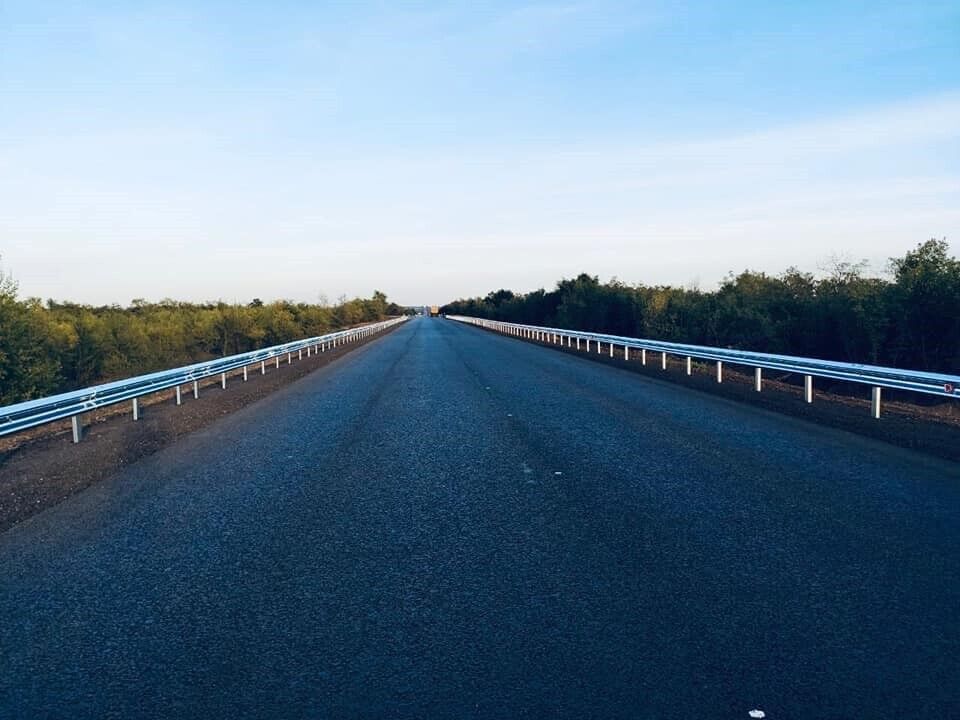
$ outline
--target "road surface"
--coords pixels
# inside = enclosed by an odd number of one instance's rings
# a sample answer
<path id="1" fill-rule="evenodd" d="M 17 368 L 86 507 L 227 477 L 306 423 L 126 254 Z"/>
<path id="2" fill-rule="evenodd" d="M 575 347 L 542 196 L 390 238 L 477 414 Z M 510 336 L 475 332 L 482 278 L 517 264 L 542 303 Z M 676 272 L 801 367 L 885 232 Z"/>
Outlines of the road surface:
<path id="1" fill-rule="evenodd" d="M 177 443 L 0 536 L 0 717 L 409 718 L 747 718 L 757 708 L 769 718 L 942 718 L 960 714 L 960 474 L 957 467 L 837 431 L 818 427 L 440 319 L 418 319 L 263 400 Z"/>

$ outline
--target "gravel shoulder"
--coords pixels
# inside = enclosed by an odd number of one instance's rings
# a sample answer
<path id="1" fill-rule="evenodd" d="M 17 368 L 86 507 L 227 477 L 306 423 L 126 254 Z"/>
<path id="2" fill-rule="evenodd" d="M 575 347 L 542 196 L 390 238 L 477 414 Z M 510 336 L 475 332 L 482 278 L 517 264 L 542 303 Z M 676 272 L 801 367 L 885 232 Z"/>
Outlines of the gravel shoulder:
<path id="1" fill-rule="evenodd" d="M 808 405 L 803 399 L 802 376 L 767 371 L 763 379 L 762 392 L 755 392 L 752 368 L 724 364 L 722 384 L 716 381 L 714 363 L 693 362 L 692 375 L 687 376 L 685 363 L 677 357 L 668 357 L 667 370 L 662 369 L 659 353 L 648 352 L 646 365 L 642 364 L 640 353 L 634 350 L 626 361 L 622 348 L 615 346 L 612 358 L 606 344 L 598 354 L 594 344 L 589 352 L 541 341 L 510 337 L 511 340 L 540 346 L 637 373 L 652 379 L 679 384 L 689 388 L 868 437 L 949 460 L 960 461 L 960 403 L 953 401 L 931 402 L 925 397 L 906 393 L 884 394 L 880 420 L 871 417 L 870 389 L 846 383 L 831 383 L 817 377 L 814 402 Z"/>
<path id="2" fill-rule="evenodd" d="M 257 365 L 249 368 L 248 381 L 244 382 L 241 371 L 229 374 L 226 391 L 221 387 L 219 377 L 210 378 L 200 384 L 199 398 L 194 399 L 191 387 L 182 389 L 182 406 L 176 406 L 172 389 L 140 398 L 141 419 L 134 423 L 127 402 L 84 415 L 84 437 L 78 445 L 73 444 L 70 422 L 53 423 L 0 440 L 0 533 L 117 472 L 126 466 L 175 442 L 180 438 L 210 425 L 220 418 L 257 401 L 316 370 L 337 360 L 358 347 L 377 340 L 395 328 L 369 338 L 301 359 L 294 355 L 290 364 L 282 359 L 279 368 L 269 363 L 263 375 Z"/>

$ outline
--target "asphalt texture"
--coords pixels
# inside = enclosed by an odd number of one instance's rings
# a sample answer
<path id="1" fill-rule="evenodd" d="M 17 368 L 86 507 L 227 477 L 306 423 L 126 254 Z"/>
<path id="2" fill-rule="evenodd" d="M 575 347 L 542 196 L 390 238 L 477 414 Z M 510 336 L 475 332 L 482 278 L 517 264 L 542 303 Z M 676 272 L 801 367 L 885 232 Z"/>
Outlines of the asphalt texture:
<path id="1" fill-rule="evenodd" d="M 418 319 L 0 535 L 0 718 L 746 718 L 758 708 L 769 718 L 943 718 L 960 716 L 960 473 L 956 466 L 440 319 Z"/>

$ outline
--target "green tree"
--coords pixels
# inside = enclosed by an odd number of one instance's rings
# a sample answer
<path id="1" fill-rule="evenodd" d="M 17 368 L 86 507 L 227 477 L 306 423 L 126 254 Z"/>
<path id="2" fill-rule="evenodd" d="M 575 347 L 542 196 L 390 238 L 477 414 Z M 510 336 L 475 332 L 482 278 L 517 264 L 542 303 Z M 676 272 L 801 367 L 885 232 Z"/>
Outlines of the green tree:
<path id="1" fill-rule="evenodd" d="M 45 327 L 38 321 L 42 313 L 42 307 L 38 308 L 34 302 L 22 303 L 17 300 L 17 284 L 0 266 L 0 404 L 10 404 L 52 392 L 60 383 L 60 366 L 57 358 L 53 338 L 44 333 Z"/>
<path id="2" fill-rule="evenodd" d="M 919 245 L 900 258 L 891 258 L 890 266 L 895 282 L 890 303 L 894 306 L 895 346 L 897 353 L 908 363 L 917 368 L 950 372 L 960 371 L 960 262 L 949 254 L 949 246 L 946 240 L 932 239 Z"/>

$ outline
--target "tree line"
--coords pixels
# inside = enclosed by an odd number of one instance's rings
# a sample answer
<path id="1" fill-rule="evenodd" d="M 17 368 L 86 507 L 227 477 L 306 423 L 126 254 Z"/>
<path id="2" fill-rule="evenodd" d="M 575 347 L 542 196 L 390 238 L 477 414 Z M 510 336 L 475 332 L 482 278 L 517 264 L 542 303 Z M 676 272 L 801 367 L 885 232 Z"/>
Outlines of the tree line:
<path id="1" fill-rule="evenodd" d="M 104 382 L 266 347 L 404 313 L 379 290 L 370 299 L 341 299 L 336 305 L 295 303 L 283 300 L 267 303 L 255 298 L 250 304 L 205 303 L 201 304 L 165 300 L 154 303 L 135 299 L 128 308 L 115 305 L 95 307 L 76 303 L 17 299 L 17 283 L 0 269 L 0 406 Z"/>
<path id="2" fill-rule="evenodd" d="M 836 262 L 823 278 L 791 268 L 776 276 L 750 270 L 728 276 L 716 290 L 626 284 L 616 279 L 603 283 L 588 274 L 559 281 L 553 291 L 539 290 L 519 294 L 502 289 L 477 298 L 456 300 L 442 308 L 445 313 L 670 341 L 960 374 L 960 261 L 951 255 L 947 241 L 932 239 L 889 261 L 887 277 L 869 276 L 865 263 Z"/>

